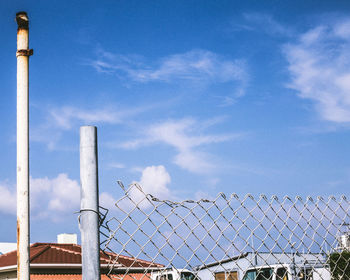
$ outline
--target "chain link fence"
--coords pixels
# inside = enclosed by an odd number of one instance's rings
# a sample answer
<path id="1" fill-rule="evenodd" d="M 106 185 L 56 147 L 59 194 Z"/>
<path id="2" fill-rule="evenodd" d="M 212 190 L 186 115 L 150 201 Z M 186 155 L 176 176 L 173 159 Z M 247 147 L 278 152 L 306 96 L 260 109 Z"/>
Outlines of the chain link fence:
<path id="1" fill-rule="evenodd" d="M 156 280 L 319 280 L 350 280 L 350 242 L 348 229 L 350 204 L 345 196 L 325 198 L 321 197 L 293 198 L 286 196 L 282 198 L 275 196 L 269 198 L 263 195 L 255 197 L 249 194 L 243 197 L 233 194 L 229 196 L 221 193 L 214 199 L 187 200 L 179 202 L 159 199 L 150 194 L 146 194 L 139 185 L 133 184 L 126 188 L 119 182 L 124 194 L 115 204 L 115 209 L 101 209 L 103 216 L 100 229 L 102 250 L 112 252 L 109 263 L 108 276 L 113 279 Z"/>

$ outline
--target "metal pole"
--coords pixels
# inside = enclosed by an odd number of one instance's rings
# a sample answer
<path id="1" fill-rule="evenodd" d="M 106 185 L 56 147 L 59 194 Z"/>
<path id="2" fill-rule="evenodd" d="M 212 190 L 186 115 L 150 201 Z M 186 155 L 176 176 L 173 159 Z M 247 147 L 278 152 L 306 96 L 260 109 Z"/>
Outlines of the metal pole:
<path id="1" fill-rule="evenodd" d="M 81 209 L 80 224 L 82 247 L 82 280 L 96 280 L 100 279 L 100 255 L 99 232 L 99 207 L 98 174 L 97 132 L 97 128 L 94 126 L 84 126 L 80 128 L 80 167 L 81 189 Z"/>
<path id="2" fill-rule="evenodd" d="M 30 280 L 30 267 L 29 248 L 30 244 L 29 205 L 29 119 L 29 105 L 28 107 L 29 97 L 28 79 L 29 71 L 29 57 L 34 52 L 29 49 L 29 22 L 26 12 L 20 12 L 16 14 L 16 20 L 18 25 L 17 36 L 17 117 L 17 279 L 26 280 Z"/>

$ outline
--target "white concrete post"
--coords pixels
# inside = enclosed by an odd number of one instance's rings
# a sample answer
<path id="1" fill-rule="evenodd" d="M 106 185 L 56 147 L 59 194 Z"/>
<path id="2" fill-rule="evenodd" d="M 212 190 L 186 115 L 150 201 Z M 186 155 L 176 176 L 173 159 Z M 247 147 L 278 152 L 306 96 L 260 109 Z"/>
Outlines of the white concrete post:
<path id="1" fill-rule="evenodd" d="M 82 280 L 100 280 L 100 259 L 99 224 L 99 202 L 98 179 L 98 165 L 97 142 L 97 128 L 94 126 L 84 126 L 80 128 L 80 167 L 81 189 L 81 209 L 80 224 L 82 247 Z"/>
<path id="2" fill-rule="evenodd" d="M 17 279 L 26 280 L 30 280 L 30 261 L 29 256 L 30 236 L 29 213 L 30 209 L 29 204 L 29 103 L 29 89 L 28 85 L 29 75 L 29 57 L 32 53 L 32 50 L 29 50 L 29 22 L 26 12 L 20 12 L 16 14 L 16 20 L 18 25 L 17 36 L 17 117 Z"/>

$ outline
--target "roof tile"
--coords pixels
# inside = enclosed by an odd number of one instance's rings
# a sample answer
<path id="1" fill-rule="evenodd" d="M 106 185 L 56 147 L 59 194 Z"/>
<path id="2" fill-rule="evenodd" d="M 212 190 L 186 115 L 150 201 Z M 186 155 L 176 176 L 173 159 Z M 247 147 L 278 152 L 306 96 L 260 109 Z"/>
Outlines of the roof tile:
<path id="1" fill-rule="evenodd" d="M 74 244 L 43 243 L 35 243 L 30 246 L 30 262 L 33 264 L 81 264 L 81 246 Z M 117 258 L 117 263 L 121 264 L 124 267 L 144 267 L 155 266 L 162 267 L 162 265 L 139 259 L 137 259 L 108 252 L 100 252 L 100 264 L 108 264 L 110 259 Z M 15 265 L 17 264 L 17 251 L 13 251 L 6 254 L 0 256 L 0 267 Z"/>

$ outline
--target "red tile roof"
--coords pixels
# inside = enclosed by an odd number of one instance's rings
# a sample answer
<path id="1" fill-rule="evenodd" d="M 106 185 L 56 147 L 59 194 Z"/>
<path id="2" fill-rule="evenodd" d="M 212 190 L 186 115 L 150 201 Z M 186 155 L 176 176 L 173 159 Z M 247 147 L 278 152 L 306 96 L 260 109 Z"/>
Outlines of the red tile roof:
<path id="1" fill-rule="evenodd" d="M 30 246 L 30 263 L 33 264 L 81 264 L 81 246 L 74 244 L 41 243 L 35 243 Z M 136 268 L 159 267 L 163 267 L 163 265 L 158 264 L 143 260 L 120 255 L 108 252 L 104 252 L 100 251 L 100 264 L 108 264 L 110 261 L 110 259 L 114 261 L 116 258 L 116 265 L 120 265 L 122 267 Z M 12 266 L 17 264 L 17 251 L 13 251 L 0 256 L 0 267 Z"/>

